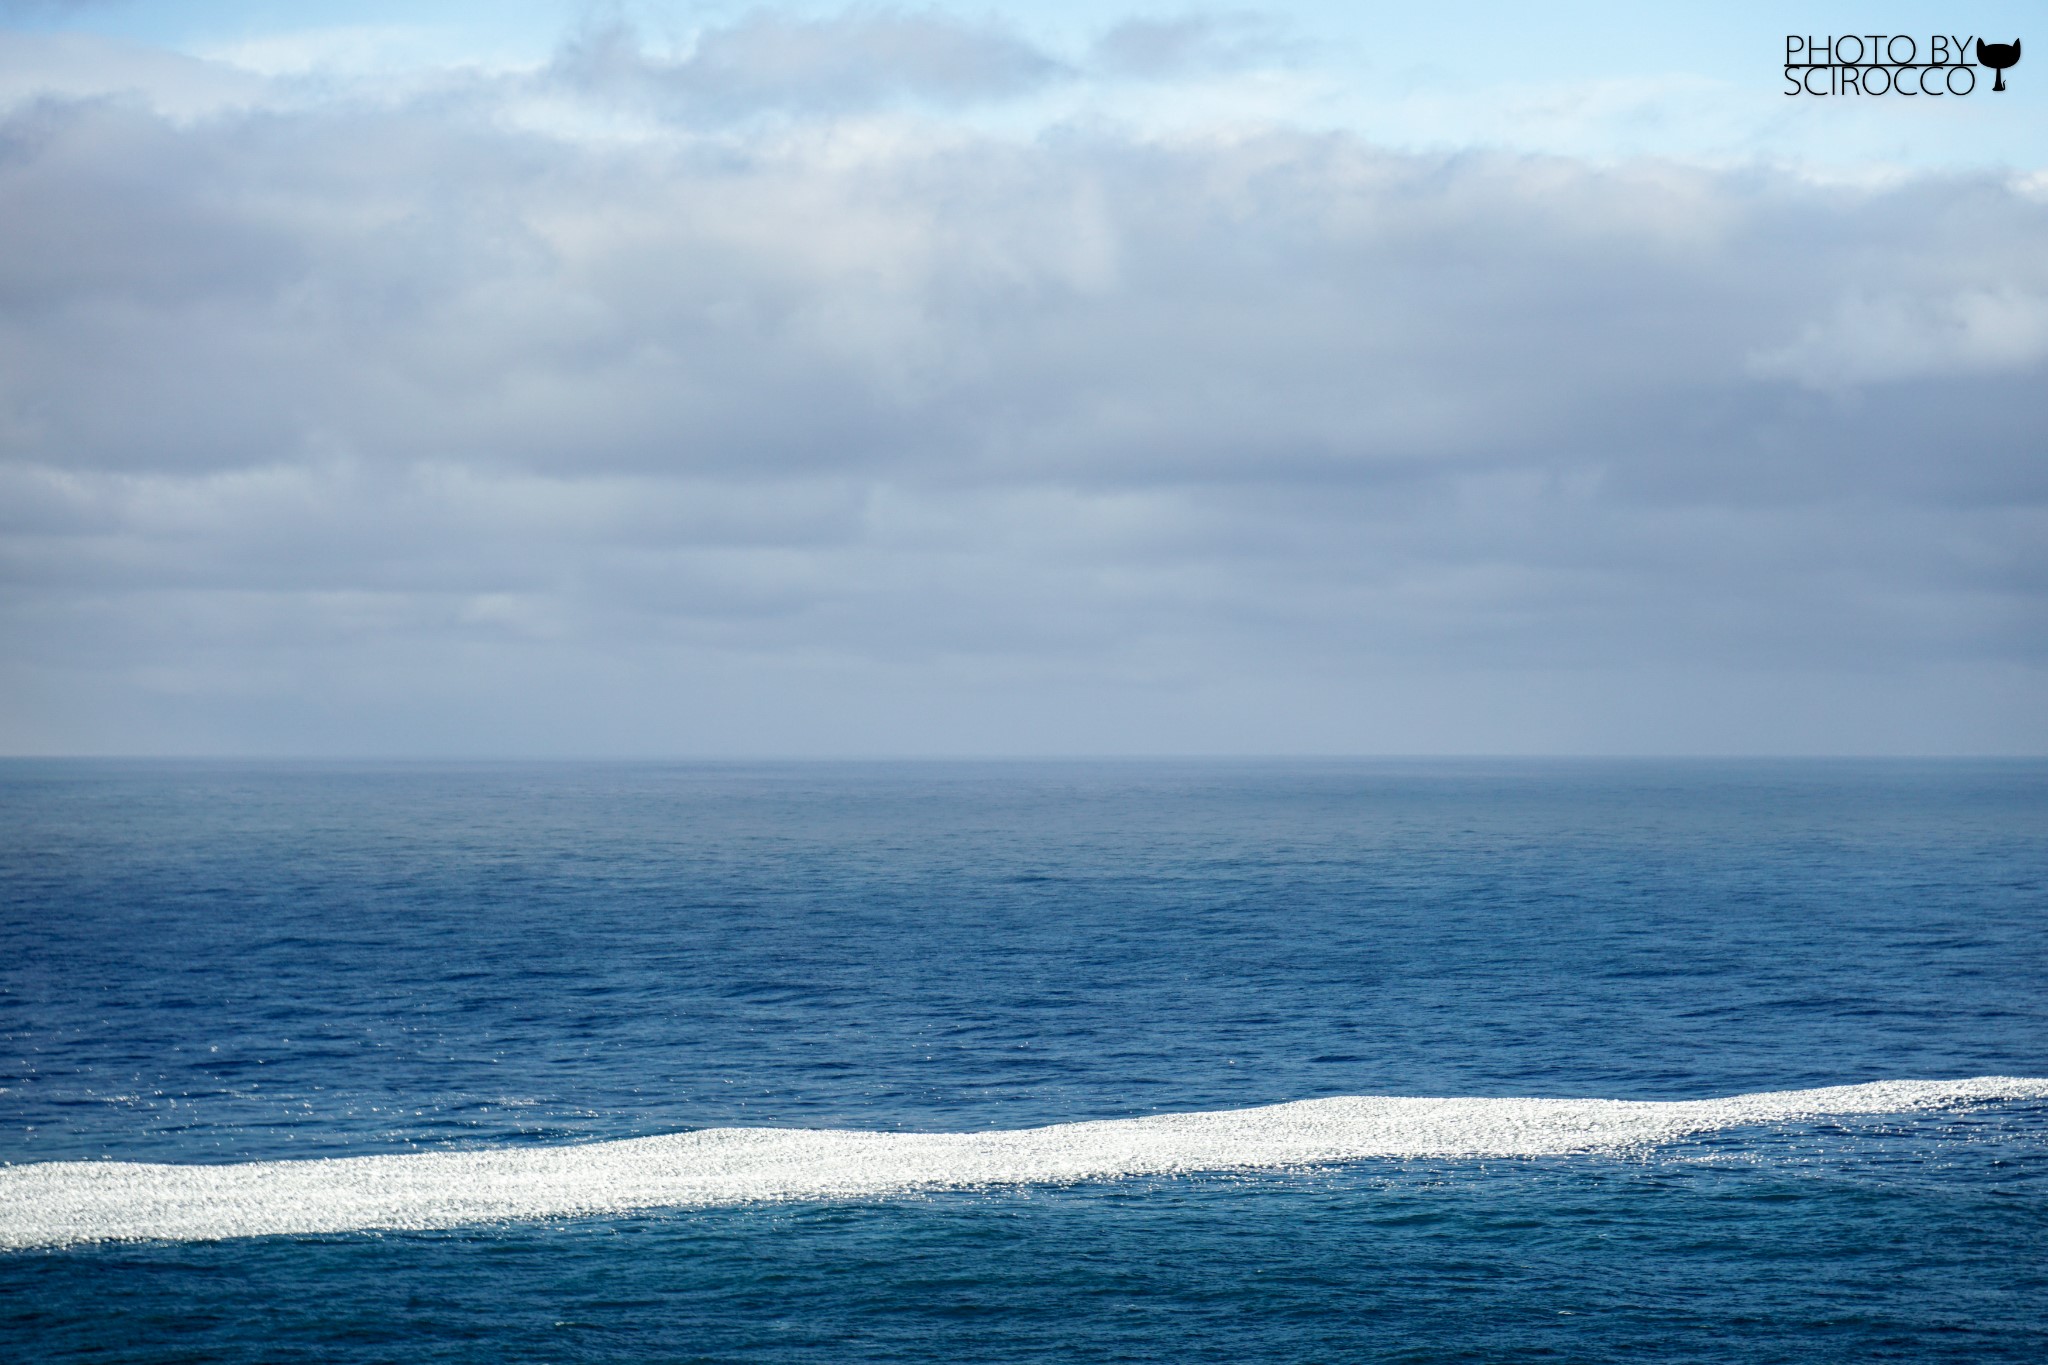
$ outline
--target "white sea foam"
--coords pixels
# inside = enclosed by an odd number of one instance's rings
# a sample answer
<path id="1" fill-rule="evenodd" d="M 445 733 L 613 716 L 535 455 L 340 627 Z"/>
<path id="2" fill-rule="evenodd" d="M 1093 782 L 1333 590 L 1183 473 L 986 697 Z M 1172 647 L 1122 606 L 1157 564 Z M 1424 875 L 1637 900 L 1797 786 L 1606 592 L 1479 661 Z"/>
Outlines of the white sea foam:
<path id="1" fill-rule="evenodd" d="M 122 1239 L 202 1240 L 255 1235 L 440 1228 L 487 1222 L 770 1201 L 847 1199 L 916 1191 L 1322 1165 L 1369 1158 L 1484 1158 L 1627 1152 L 1730 1128 L 2048 1098 L 2048 1078 L 1985 1077 L 1954 1081 L 1898 1081 L 1677 1102 L 1530 1098 L 1330 1098 L 1240 1110 L 1060 1124 L 1023 1130 L 963 1133 L 727 1128 L 588 1144 L 198 1166 L 103 1161 L 0 1166 L 0 1248 L 20 1249 Z"/>

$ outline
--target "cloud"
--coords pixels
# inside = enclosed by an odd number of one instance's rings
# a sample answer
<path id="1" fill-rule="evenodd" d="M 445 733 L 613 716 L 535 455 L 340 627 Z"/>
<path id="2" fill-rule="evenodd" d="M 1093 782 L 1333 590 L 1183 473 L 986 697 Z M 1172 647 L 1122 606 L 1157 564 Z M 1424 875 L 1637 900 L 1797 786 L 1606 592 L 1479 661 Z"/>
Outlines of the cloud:
<path id="1" fill-rule="evenodd" d="M 881 10 L 850 12 L 835 18 L 808 21 L 764 11 L 700 31 L 688 56 L 667 60 L 647 54 L 633 31 L 615 26 L 594 28 L 564 45 L 550 74 L 585 94 L 640 99 L 676 117 L 726 119 L 767 111 L 838 112 L 872 109 L 911 99 L 951 107 L 1026 94 L 1065 74 L 1062 63 L 994 24 L 973 25 L 935 16 Z"/>
<path id="2" fill-rule="evenodd" d="M 1191 14 L 1172 19 L 1129 19 L 1113 25 L 1097 40 L 1092 54 L 1095 67 L 1114 74 L 1144 78 L 1169 77 L 1186 73 L 1242 67 L 1279 55 L 1280 45 L 1266 23 L 1250 15 Z"/>
<path id="3" fill-rule="evenodd" d="M 781 58 L 766 23 L 651 75 L 727 112 L 813 90 L 832 116 L 763 128 L 682 125 L 632 142 L 526 131 L 501 115 L 532 90 L 512 75 L 409 101 L 315 105 L 176 121 L 131 102 L 38 100 L 0 121 L 0 743 L 14 747 L 699 751 L 1634 747 L 2038 747 L 2048 515 L 2041 301 L 2048 296 L 2048 204 L 1991 176 L 1920 176 L 1877 186 L 1819 186 L 1786 174 L 1484 154 L 1397 155 L 1353 137 L 1282 130 L 1150 139 L 1079 127 L 1025 139 L 846 113 L 901 90 L 997 89 L 1010 75 L 918 86 L 920 39 L 847 32 L 898 64 L 857 80 L 804 42 Z"/>
<path id="4" fill-rule="evenodd" d="M 1921 376 L 2034 370 L 2048 354 L 2048 293 L 2034 281 L 1997 285 L 1982 279 L 1947 296 L 1935 292 L 1862 294 L 1842 300 L 1832 316 L 1807 324 L 1793 342 L 1756 355 L 1753 366 L 1760 375 L 1788 377 L 1815 389 L 1830 390 Z"/>
<path id="5" fill-rule="evenodd" d="M 34 16 L 44 14 L 56 14 L 112 7 L 121 4 L 125 0 L 0 0 L 0 17 L 15 15 Z"/>
<path id="6" fill-rule="evenodd" d="M 237 109 L 246 111 L 266 95 L 265 85 L 250 74 L 184 55 L 80 33 L 25 33 L 0 31 L 0 110 L 17 112 L 44 100 L 112 99 L 138 105 L 158 115 L 184 121 Z"/>

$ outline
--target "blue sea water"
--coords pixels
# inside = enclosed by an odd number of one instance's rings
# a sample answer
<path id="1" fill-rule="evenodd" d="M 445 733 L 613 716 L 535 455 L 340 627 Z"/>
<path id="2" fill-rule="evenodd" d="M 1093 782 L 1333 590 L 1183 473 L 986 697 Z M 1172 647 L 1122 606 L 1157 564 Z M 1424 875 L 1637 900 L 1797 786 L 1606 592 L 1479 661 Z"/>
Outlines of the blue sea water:
<path id="1" fill-rule="evenodd" d="M 1346 1095 L 1698 1098 L 1888 1079 L 2048 1075 L 2048 764 L 2028 762 L 1468 762 L 627 765 L 0 764 L 0 1161 L 240 1162 L 597 1141 L 728 1125 L 969 1132 Z M 456 1228 L 90 1244 L 0 1252 L 0 1356 L 100 1360 L 2037 1360 L 2048 1358 L 2048 1103 L 2032 1101 L 1729 1128 L 1642 1152 L 1517 1158 L 1383 1158 L 1306 1171 L 1238 1171 L 688 1209 Z"/>

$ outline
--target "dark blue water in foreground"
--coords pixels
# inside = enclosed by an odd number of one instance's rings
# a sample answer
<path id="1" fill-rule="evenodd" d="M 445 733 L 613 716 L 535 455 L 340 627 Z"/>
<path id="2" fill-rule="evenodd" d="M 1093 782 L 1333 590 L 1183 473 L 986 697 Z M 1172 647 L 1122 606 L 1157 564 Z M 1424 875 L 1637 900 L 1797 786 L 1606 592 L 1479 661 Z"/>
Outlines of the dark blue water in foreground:
<path id="1" fill-rule="evenodd" d="M 0 763 L 0 1162 L 101 1158 L 210 1162 L 622 1137 L 727 1123 L 968 1130 L 1362 1093 L 1686 1098 L 1900 1077 L 2048 1076 L 2048 763 L 1448 763 L 377 767 Z M 1974 1112 L 1730 1132 L 1641 1158 L 1369 1163 L 1309 1175 L 1227 1176 L 676 1213 L 427 1234 L 361 1234 L 0 1254 L 0 1356 L 140 1360 L 2039 1360 L 2048 1357 L 2048 1112 L 2017 1103 Z"/>

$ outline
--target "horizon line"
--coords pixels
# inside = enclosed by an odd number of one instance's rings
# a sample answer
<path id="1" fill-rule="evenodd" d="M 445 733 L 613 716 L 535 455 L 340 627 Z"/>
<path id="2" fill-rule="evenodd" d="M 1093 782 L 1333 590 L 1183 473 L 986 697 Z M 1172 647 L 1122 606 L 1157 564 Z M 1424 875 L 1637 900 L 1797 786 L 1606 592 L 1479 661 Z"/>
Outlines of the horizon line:
<path id="1" fill-rule="evenodd" d="M 1278 752 L 1127 752 L 918 754 L 881 752 L 860 754 L 489 754 L 185 753 L 163 754 L 0 753 L 0 763 L 150 763 L 539 765 L 543 764 L 702 765 L 767 764 L 1145 763 L 1474 761 L 1721 762 L 2048 762 L 2048 753 L 1959 752 L 1939 753 L 1542 751 L 1538 752 L 1445 752 L 1405 751 L 1316 753 Z"/>

